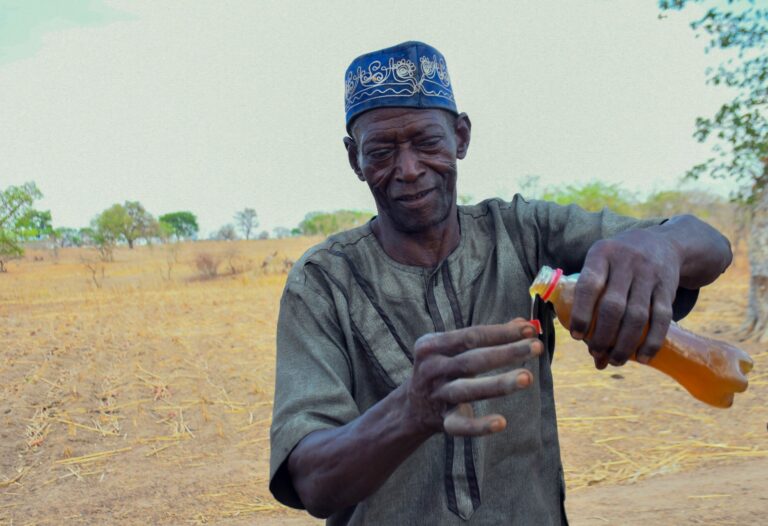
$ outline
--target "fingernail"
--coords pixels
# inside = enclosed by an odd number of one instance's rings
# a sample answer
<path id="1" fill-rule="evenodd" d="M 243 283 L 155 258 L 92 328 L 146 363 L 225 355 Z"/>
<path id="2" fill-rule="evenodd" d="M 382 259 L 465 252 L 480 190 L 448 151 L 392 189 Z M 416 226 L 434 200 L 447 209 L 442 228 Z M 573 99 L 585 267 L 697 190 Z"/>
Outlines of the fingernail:
<path id="1" fill-rule="evenodd" d="M 571 334 L 572 338 L 576 339 L 577 340 L 582 340 L 584 337 L 583 333 L 576 331 L 572 331 Z"/>
<path id="2" fill-rule="evenodd" d="M 522 335 L 526 338 L 530 338 L 534 337 L 535 333 L 534 329 L 531 327 L 525 327 L 521 332 Z"/>
<path id="3" fill-rule="evenodd" d="M 493 421 L 492 421 L 489 427 L 491 432 L 497 432 L 501 431 L 504 427 L 504 423 L 500 420 L 495 420 Z"/>
<path id="4" fill-rule="evenodd" d="M 649 356 L 645 354 L 637 354 L 636 356 L 636 360 L 640 363 L 645 364 L 647 365 L 650 361 L 650 356 Z"/>

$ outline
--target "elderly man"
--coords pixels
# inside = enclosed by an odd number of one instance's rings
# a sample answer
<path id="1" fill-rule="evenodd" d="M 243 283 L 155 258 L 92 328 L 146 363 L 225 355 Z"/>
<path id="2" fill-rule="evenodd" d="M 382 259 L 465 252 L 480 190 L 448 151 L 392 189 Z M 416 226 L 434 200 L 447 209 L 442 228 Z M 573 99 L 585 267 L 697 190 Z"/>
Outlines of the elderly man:
<path id="1" fill-rule="evenodd" d="M 550 363 L 555 348 L 551 308 L 537 302 L 536 315 L 544 324 L 540 338 L 528 320 L 532 306 L 527 289 L 541 265 L 560 266 L 567 272 L 583 271 L 577 287 L 571 334 L 581 339 L 595 323 L 588 346 L 598 368 L 623 365 L 632 354 L 647 362 L 659 348 L 671 319 L 683 317 L 692 307 L 699 288 L 713 281 L 731 263 L 730 243 L 714 229 L 689 215 L 662 221 L 644 221 L 515 197 L 510 203 L 494 199 L 472 206 L 457 206 L 457 160 L 467 156 L 471 127 L 467 114 L 458 113 L 444 57 L 435 49 L 420 42 L 408 42 L 354 59 L 346 74 L 346 151 L 353 171 L 371 190 L 379 214 L 366 225 L 334 236 L 305 253 L 289 275 L 281 303 L 277 342 L 277 373 L 272 437 L 270 489 L 278 500 L 336 524 L 495 524 L 538 525 L 565 524 L 563 472 L 560 459 Z"/>

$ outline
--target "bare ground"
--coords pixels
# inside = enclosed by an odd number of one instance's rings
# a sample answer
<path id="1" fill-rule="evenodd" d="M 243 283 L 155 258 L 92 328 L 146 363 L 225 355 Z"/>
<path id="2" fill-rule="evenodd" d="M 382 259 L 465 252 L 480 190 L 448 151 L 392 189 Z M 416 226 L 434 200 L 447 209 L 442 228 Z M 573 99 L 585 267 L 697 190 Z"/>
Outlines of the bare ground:
<path id="1" fill-rule="evenodd" d="M 195 524 L 316 524 L 306 514 L 286 509 L 270 498 L 267 484 L 272 387 L 274 370 L 274 327 L 284 275 L 259 265 L 275 252 L 295 258 L 312 240 L 290 240 L 282 242 L 197 243 L 169 249 L 159 247 L 117 252 L 117 260 L 94 277 L 81 260 L 93 254 L 65 250 L 58 261 L 16 262 L 0 280 L 0 524 L 29 525 L 92 524 L 96 525 Z M 768 349 L 756 344 L 742 344 L 756 361 L 749 388 L 728 411 L 711 408 L 693 399 L 671 379 L 638 364 L 596 372 L 582 346 L 561 335 L 554 367 L 562 451 L 569 493 L 567 505 L 573 524 L 761 524 L 768 507 L 765 497 L 768 486 Z M 713 286 L 705 289 L 686 327 L 727 341 L 736 341 L 746 296 L 746 269 L 737 265 Z M 196 254 L 208 251 L 243 270 L 211 280 L 198 280 L 194 264 Z"/>
<path id="2" fill-rule="evenodd" d="M 590 488 L 575 494 L 567 499 L 567 510 L 571 524 L 578 526 L 596 526 L 613 524 L 632 525 L 668 524 L 681 525 L 750 525 L 765 524 L 768 517 L 768 459 L 758 459 L 733 464 L 701 469 L 643 480 L 634 484 Z"/>

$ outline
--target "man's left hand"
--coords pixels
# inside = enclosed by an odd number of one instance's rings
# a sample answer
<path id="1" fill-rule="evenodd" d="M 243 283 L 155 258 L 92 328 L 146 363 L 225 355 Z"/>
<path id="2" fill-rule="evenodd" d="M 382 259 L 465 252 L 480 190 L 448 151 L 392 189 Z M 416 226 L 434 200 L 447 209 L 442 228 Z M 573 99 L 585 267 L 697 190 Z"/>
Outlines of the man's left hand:
<path id="1" fill-rule="evenodd" d="M 608 364 L 620 366 L 636 353 L 637 360 L 646 363 L 654 356 L 662 344 L 672 320 L 672 306 L 680 279 L 682 257 L 680 248 L 666 236 L 651 228 L 626 231 L 612 238 L 599 241 L 590 248 L 576 286 L 570 331 L 575 339 L 588 339 L 588 347 L 598 369 L 604 369 Z"/>

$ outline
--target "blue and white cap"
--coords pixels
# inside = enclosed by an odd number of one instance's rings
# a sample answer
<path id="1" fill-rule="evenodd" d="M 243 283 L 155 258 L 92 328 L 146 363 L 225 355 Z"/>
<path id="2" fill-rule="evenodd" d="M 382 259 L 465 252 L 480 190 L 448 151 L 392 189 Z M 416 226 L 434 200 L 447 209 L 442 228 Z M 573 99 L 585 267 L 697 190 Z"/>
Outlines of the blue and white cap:
<path id="1" fill-rule="evenodd" d="M 409 41 L 395 46 L 366 54 L 355 59 L 347 69 L 345 83 L 345 108 L 347 129 L 355 117 L 368 110 L 383 107 L 436 108 L 458 113 L 445 60 L 442 54 L 434 48 L 421 42 Z"/>

